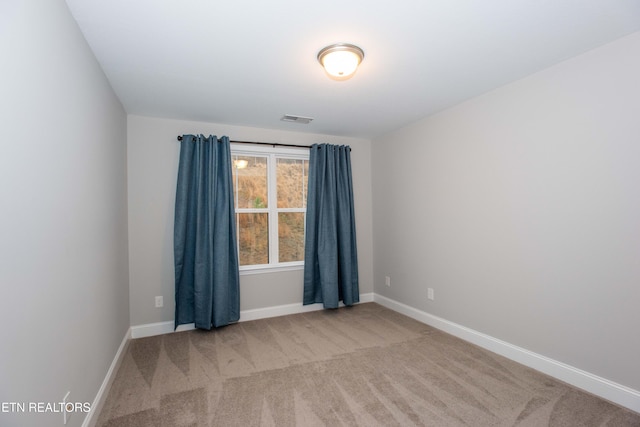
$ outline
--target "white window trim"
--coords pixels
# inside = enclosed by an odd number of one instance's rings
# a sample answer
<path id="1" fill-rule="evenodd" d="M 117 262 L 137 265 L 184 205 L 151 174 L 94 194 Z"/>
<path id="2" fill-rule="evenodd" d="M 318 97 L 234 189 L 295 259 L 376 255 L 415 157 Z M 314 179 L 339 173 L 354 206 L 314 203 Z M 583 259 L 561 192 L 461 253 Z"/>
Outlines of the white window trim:
<path id="1" fill-rule="evenodd" d="M 276 197 L 275 193 L 277 188 L 276 179 L 276 168 L 275 166 L 277 157 L 292 159 L 309 160 L 309 148 L 267 147 L 248 144 L 235 144 L 231 143 L 231 156 L 238 155 L 266 156 L 268 160 L 268 190 L 269 236 L 269 260 L 278 260 L 278 222 L 271 219 L 273 214 L 277 217 L 278 212 L 306 212 L 306 208 L 278 208 L 271 203 Z M 302 270 L 304 267 L 304 261 L 300 261 L 281 263 L 276 261 L 269 264 L 265 264 L 242 266 L 238 267 L 241 275 L 247 275 L 288 271 Z M 249 210 L 243 210 L 243 212 L 249 212 Z M 263 209 L 258 211 L 265 212 Z"/>

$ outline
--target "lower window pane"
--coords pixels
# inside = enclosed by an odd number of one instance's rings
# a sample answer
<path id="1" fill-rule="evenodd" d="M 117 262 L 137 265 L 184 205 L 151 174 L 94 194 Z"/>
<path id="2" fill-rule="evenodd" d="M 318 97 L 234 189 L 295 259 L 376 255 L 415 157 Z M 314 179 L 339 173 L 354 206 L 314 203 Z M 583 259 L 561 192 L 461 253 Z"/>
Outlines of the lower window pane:
<path id="1" fill-rule="evenodd" d="M 278 213 L 279 262 L 304 261 L 304 212 L 287 212 L 287 213 Z"/>
<path id="2" fill-rule="evenodd" d="M 237 216 L 237 230 L 239 242 L 239 260 L 241 266 L 250 265 L 269 264 L 269 258 L 268 223 L 268 213 L 239 213 Z"/>

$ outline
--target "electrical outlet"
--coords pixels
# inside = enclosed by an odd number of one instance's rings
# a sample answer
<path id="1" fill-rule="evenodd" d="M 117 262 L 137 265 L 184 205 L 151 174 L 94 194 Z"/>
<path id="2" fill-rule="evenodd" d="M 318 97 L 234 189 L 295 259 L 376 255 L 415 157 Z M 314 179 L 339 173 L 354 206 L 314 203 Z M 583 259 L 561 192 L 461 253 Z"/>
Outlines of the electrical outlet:
<path id="1" fill-rule="evenodd" d="M 428 288 L 427 291 L 427 296 L 429 300 L 434 300 L 434 289 L 432 288 Z"/>
<path id="2" fill-rule="evenodd" d="M 385 283 L 387 287 L 390 287 L 391 285 L 390 277 L 389 276 L 385 276 Z"/>
<path id="3" fill-rule="evenodd" d="M 156 296 L 155 299 L 155 306 L 156 308 L 160 308 L 163 307 L 163 296 Z"/>

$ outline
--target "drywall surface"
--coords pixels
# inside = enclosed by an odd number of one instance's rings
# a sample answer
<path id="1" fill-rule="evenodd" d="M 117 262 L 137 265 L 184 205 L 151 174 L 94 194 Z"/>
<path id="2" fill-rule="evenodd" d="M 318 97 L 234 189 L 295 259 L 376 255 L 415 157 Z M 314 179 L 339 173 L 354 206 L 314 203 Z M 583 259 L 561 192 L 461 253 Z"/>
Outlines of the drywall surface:
<path id="1" fill-rule="evenodd" d="M 131 325 L 138 325 L 174 320 L 175 298 L 173 248 L 173 234 L 175 191 L 180 146 L 176 138 L 184 134 L 227 135 L 233 140 L 277 142 L 304 145 L 323 143 L 351 145 L 351 151 L 359 261 L 360 293 L 369 293 L 373 291 L 371 190 L 370 141 L 361 139 L 282 131 L 218 124 L 136 116 L 130 115 L 128 119 L 128 165 Z M 303 281 L 303 270 L 246 275 L 241 273 L 240 284 L 241 311 L 298 303 L 302 303 Z M 164 296 L 164 308 L 154 308 L 154 296 Z"/>
<path id="2" fill-rule="evenodd" d="M 2 132 L 0 163 L 0 242 L 1 324 L 0 343 L 0 402 L 23 404 L 24 413 L 16 406 L 5 407 L 0 413 L 0 426 L 45 426 L 64 425 L 59 405 L 46 412 L 30 411 L 29 403 L 58 404 L 69 390 L 69 402 L 93 402 L 118 349 L 129 328 L 126 181 L 126 115 L 63 0 L 40 1 L 26 0 L 1 3 L 0 10 L 0 128 Z M 74 413 L 66 426 L 81 426 L 85 413 Z"/>
<path id="3" fill-rule="evenodd" d="M 637 116 L 640 109 L 640 32 L 611 43 L 372 141 L 374 260 L 375 292 L 416 308 L 640 391 L 638 326 L 640 322 L 640 192 L 637 187 L 640 180 L 640 121 Z M 434 289 L 434 300 L 427 299 L 427 287 Z M 391 287 L 385 286 L 385 276 L 391 277 Z"/>

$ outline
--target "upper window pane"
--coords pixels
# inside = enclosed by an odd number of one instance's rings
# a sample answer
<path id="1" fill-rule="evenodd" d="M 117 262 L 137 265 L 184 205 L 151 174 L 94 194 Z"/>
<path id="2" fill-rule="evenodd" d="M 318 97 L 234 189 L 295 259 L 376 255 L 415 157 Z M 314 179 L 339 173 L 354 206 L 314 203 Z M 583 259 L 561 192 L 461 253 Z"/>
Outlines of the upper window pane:
<path id="1" fill-rule="evenodd" d="M 267 161 L 266 157 L 255 156 L 233 155 L 233 179 L 234 191 L 236 195 L 236 208 L 268 208 L 268 200 Z"/>
<path id="2" fill-rule="evenodd" d="M 277 208 L 306 208 L 306 197 L 308 178 L 308 160 L 285 158 L 277 158 L 276 174 L 277 176 Z"/>

